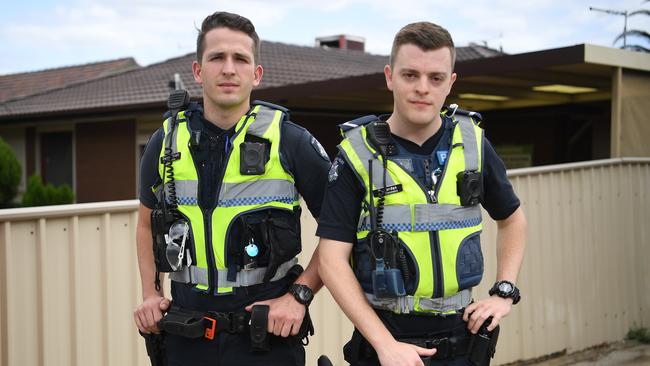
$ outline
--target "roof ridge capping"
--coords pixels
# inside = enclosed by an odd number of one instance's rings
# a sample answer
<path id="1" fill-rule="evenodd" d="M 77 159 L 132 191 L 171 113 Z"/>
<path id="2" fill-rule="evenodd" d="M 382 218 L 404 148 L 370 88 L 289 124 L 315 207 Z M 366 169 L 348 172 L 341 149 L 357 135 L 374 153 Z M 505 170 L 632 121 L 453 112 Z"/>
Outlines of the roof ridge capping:
<path id="1" fill-rule="evenodd" d="M 0 79 L 4 77 L 30 74 L 41 73 L 56 71 L 64 71 L 67 69 L 83 68 L 84 67 L 105 65 L 106 64 L 123 62 L 127 61 L 134 66 L 141 67 L 135 60 L 133 56 L 101 61 L 90 62 L 82 64 L 60 66 L 41 69 L 29 71 L 25 71 L 5 74 L 0 74 Z"/>

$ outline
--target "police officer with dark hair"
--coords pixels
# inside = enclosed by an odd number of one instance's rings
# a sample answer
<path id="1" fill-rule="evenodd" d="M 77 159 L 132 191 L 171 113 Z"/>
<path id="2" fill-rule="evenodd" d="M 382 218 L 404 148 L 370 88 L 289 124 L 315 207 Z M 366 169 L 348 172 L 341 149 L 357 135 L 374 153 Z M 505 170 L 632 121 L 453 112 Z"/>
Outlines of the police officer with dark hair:
<path id="1" fill-rule="evenodd" d="M 142 157 L 137 238 L 138 257 L 143 291 L 143 303 L 134 311 L 134 319 L 141 333 L 149 335 L 162 331 L 167 365 L 305 365 L 303 338 L 311 331 L 307 308 L 317 290 L 322 286 L 316 266 L 318 262 L 316 253 L 305 270 L 296 265 L 296 255 L 301 251 L 299 194 L 304 198 L 313 216 L 318 218 L 330 163 L 322 147 L 307 130 L 289 121 L 289 112 L 282 107 L 262 102 L 250 102 L 251 90 L 260 83 L 263 73 L 259 60 L 259 40 L 251 21 L 236 14 L 216 12 L 204 20 L 197 39 L 197 59 L 192 65 L 195 80 L 203 86 L 203 104 L 193 103 L 185 104 L 181 94 L 180 105 L 170 97 L 171 112 L 161 128 L 153 134 Z M 170 272 L 172 305 L 162 292 L 160 272 Z"/>
<path id="2" fill-rule="evenodd" d="M 456 78 L 453 68 L 455 56 L 453 41 L 445 29 L 432 23 L 420 22 L 405 26 L 395 37 L 390 62 L 384 69 L 388 89 L 393 92 L 394 102 L 393 113 L 388 116 L 368 116 L 340 125 L 345 138 L 339 146 L 339 153 L 331 168 L 317 234 L 320 238 L 319 271 L 324 283 L 355 326 L 355 333 L 344 349 L 345 359 L 353 365 L 487 365 L 493 355 L 499 320 L 510 312 L 511 306 L 519 301 L 519 292 L 515 284 L 524 253 L 526 222 L 519 201 L 507 179 L 504 165 L 478 127 L 480 115 L 453 107 L 443 110 L 443 105 Z M 473 301 L 471 289 L 480 282 L 483 274 L 483 260 L 479 239 L 482 223 L 480 203 L 498 224 L 497 247 L 497 281 L 488 298 Z"/>

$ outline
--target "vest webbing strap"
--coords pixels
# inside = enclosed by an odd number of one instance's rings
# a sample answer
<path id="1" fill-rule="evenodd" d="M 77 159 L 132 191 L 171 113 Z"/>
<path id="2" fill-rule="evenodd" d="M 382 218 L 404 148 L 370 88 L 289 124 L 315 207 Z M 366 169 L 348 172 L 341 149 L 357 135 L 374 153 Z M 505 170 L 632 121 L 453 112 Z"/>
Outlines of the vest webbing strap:
<path id="1" fill-rule="evenodd" d="M 480 224 L 482 221 L 481 209 L 478 205 L 467 207 L 448 204 L 416 204 L 414 205 L 390 205 L 384 207 L 384 215 L 381 226 L 384 229 L 390 231 L 394 230 L 399 231 L 433 231 L 471 227 Z M 370 229 L 369 216 L 362 216 L 359 222 L 357 231 L 366 231 Z"/>
<path id="2" fill-rule="evenodd" d="M 465 164 L 465 170 L 474 171 L 478 171 L 478 149 L 476 141 L 476 133 L 473 121 L 467 116 L 458 114 L 453 117 L 458 121 L 463 143 Z"/>
<path id="3" fill-rule="evenodd" d="M 356 128 L 351 130 L 346 134 L 353 149 L 358 156 L 363 166 L 367 171 L 368 167 L 368 160 L 372 158 L 373 180 L 373 184 L 375 188 L 384 188 L 383 180 L 384 172 L 382 163 L 379 159 L 374 157 L 373 153 L 369 149 L 365 143 L 361 132 L 361 128 Z M 393 186 L 395 184 L 390 174 L 386 173 L 386 186 Z"/>
<path id="4" fill-rule="evenodd" d="M 262 280 L 266 271 L 266 267 L 261 267 L 250 270 L 242 270 L 238 272 L 235 281 L 227 281 L 227 269 L 218 270 L 218 287 L 246 287 L 262 283 Z M 208 286 L 208 274 L 206 269 L 193 266 L 185 267 L 180 271 L 170 273 L 169 278 L 176 282 L 196 284 Z M 275 275 L 270 281 L 275 281 L 284 278 L 291 268 L 298 263 L 298 258 L 293 258 L 279 266 Z"/>
<path id="5" fill-rule="evenodd" d="M 419 312 L 448 313 L 456 312 L 466 307 L 471 302 L 472 296 L 471 289 L 465 289 L 451 296 L 444 298 L 434 298 L 436 299 L 421 297 L 409 296 L 395 297 L 397 298 L 376 299 L 373 294 L 366 293 L 366 297 L 373 308 L 391 311 L 398 314 L 406 314 L 419 311 Z M 419 305 L 417 311 L 415 307 L 418 303 Z"/>

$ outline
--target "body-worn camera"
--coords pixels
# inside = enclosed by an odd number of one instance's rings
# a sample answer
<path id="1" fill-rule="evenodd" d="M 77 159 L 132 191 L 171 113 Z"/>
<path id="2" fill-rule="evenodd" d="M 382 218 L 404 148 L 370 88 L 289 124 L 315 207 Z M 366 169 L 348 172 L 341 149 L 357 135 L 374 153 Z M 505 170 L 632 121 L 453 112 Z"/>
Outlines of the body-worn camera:
<path id="1" fill-rule="evenodd" d="M 259 175 L 264 174 L 266 161 L 268 161 L 266 143 L 252 142 L 247 141 L 242 143 L 240 146 L 240 173 L 243 175 Z"/>
<path id="2" fill-rule="evenodd" d="M 483 185 L 481 172 L 475 171 L 463 171 L 457 174 L 457 191 L 462 206 L 473 206 L 479 204 L 483 191 Z"/>

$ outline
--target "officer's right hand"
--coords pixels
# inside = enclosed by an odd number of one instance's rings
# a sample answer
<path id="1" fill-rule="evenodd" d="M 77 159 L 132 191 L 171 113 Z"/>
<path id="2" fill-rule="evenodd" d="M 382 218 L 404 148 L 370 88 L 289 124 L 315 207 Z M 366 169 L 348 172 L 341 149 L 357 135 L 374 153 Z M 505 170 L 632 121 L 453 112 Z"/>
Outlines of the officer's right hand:
<path id="1" fill-rule="evenodd" d="M 421 358 L 433 356 L 436 352 L 436 349 L 430 349 L 419 347 L 414 345 L 393 340 L 393 341 L 381 347 L 376 347 L 376 349 L 379 359 L 381 365 L 386 366 L 425 366 Z"/>
<path id="2" fill-rule="evenodd" d="M 159 333 L 159 330 L 157 326 L 158 321 L 162 318 L 163 314 L 170 306 L 170 300 L 158 295 L 153 295 L 144 299 L 143 303 L 136 308 L 134 312 L 134 318 L 136 325 L 140 332 L 147 334 L 150 333 Z"/>

